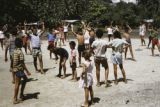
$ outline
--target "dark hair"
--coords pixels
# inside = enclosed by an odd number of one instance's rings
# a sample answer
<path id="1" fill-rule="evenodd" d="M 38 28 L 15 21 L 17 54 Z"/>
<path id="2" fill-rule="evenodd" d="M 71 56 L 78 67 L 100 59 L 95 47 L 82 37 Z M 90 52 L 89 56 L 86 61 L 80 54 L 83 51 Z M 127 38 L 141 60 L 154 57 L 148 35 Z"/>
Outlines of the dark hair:
<path id="1" fill-rule="evenodd" d="M 90 50 L 86 50 L 83 52 L 83 56 L 85 59 L 89 59 L 91 56 L 91 51 Z"/>
<path id="2" fill-rule="evenodd" d="M 99 38 L 102 38 L 103 34 L 103 31 L 100 29 L 99 28 L 96 32 L 96 36 Z"/>
<path id="3" fill-rule="evenodd" d="M 75 47 L 76 45 L 77 44 L 73 41 L 71 41 L 70 40 L 69 45 Z"/>
<path id="4" fill-rule="evenodd" d="M 115 31 L 113 35 L 114 35 L 114 38 L 118 38 L 121 39 L 122 37 L 121 38 L 121 33 L 119 31 Z"/>
<path id="5" fill-rule="evenodd" d="M 82 35 L 83 35 L 82 28 L 78 28 L 77 30 L 77 34 Z"/>
<path id="6" fill-rule="evenodd" d="M 15 41 L 15 46 L 18 48 L 22 48 L 23 44 L 22 39 L 20 38 L 16 38 Z"/>
<path id="7" fill-rule="evenodd" d="M 17 28 L 13 27 L 15 28 L 11 29 L 11 34 L 15 36 L 16 34 L 17 36 Z"/>

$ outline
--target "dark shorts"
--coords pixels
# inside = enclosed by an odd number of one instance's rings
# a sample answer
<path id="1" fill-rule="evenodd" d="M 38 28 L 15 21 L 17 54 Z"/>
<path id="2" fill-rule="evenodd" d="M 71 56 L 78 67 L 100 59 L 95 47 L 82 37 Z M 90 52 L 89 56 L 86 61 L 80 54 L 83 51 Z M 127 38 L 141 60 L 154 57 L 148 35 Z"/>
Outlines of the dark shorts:
<path id="1" fill-rule="evenodd" d="M 25 71 L 18 71 L 14 74 L 18 77 L 21 78 L 26 77 L 25 73 L 23 72 Z"/>
<path id="2" fill-rule="evenodd" d="M 92 44 L 95 40 L 95 38 L 91 37 L 89 41 L 90 43 L 91 46 Z"/>
<path id="3" fill-rule="evenodd" d="M 112 38 L 112 34 L 108 34 L 109 39 L 111 36 Z"/>
<path id="4" fill-rule="evenodd" d="M 78 52 L 83 52 L 85 49 L 85 45 L 78 45 Z"/>
<path id="5" fill-rule="evenodd" d="M 108 65 L 107 58 L 99 57 L 95 57 L 95 65 L 100 65 L 101 63 L 103 67 L 108 68 Z"/>
<path id="6" fill-rule="evenodd" d="M 130 44 L 131 44 L 131 39 L 129 38 L 125 40 L 127 41 L 126 42 Z"/>
<path id="7" fill-rule="evenodd" d="M 73 63 L 69 66 L 73 69 L 76 69 L 77 65 L 75 61 L 74 63 Z"/>

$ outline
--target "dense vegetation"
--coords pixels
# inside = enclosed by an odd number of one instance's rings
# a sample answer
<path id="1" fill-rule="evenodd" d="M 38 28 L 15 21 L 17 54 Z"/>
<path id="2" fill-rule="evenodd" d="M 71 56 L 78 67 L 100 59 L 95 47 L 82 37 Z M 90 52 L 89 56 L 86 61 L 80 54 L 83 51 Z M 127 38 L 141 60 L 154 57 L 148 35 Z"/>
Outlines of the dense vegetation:
<path id="1" fill-rule="evenodd" d="M 23 22 L 25 19 L 28 23 L 29 22 L 41 21 L 42 20 L 49 24 L 53 24 L 61 20 L 68 19 L 75 19 L 91 21 L 95 23 L 96 24 L 97 22 L 102 24 L 103 25 L 112 20 L 120 24 L 126 21 L 126 22 L 130 23 L 131 26 L 135 26 L 143 19 L 148 19 L 153 18 L 158 26 L 158 23 L 160 26 L 160 0 L 138 0 L 137 4 L 130 3 L 128 4 L 124 2 L 122 2 L 115 4 L 112 3 L 111 0 L 0 0 L 0 24 L 10 23 L 15 24 L 19 22 Z"/>

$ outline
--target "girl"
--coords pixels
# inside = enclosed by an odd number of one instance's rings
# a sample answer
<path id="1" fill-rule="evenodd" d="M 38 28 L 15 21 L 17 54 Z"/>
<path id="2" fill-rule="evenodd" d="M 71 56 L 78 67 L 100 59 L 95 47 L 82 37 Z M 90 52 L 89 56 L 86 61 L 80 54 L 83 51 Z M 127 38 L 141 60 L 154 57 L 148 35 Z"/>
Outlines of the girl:
<path id="1" fill-rule="evenodd" d="M 144 38 L 146 34 L 146 27 L 144 23 L 145 22 L 141 22 L 139 28 L 139 33 L 141 40 L 141 45 L 144 46 L 146 45 L 145 42 Z"/>
<path id="2" fill-rule="evenodd" d="M 71 80 L 77 81 L 77 77 L 76 66 L 77 68 L 76 59 L 76 52 L 75 48 L 76 44 L 74 41 L 72 41 L 69 43 L 71 51 L 70 61 L 70 65 L 72 69 L 72 79 Z"/>
<path id="3" fill-rule="evenodd" d="M 89 105 L 89 100 L 88 102 L 89 96 L 89 92 L 90 94 L 91 102 L 93 105 L 93 95 L 94 97 L 93 92 L 93 87 L 92 89 L 93 82 L 93 78 L 92 74 L 93 68 L 93 63 L 90 59 L 91 56 L 91 52 L 88 50 L 87 49 L 84 53 L 84 58 L 85 60 L 83 64 L 83 71 L 80 78 L 80 87 L 84 88 L 85 94 L 85 101 L 83 105 L 82 103 L 82 107 L 88 107 Z"/>
<path id="4" fill-rule="evenodd" d="M 120 32 L 116 31 L 115 33 L 114 31 L 114 40 L 113 40 L 110 42 L 108 44 L 109 48 L 111 46 L 113 50 L 112 53 L 111 59 L 113 64 L 114 70 L 115 82 L 116 86 L 118 84 L 117 77 L 117 66 L 118 64 L 120 68 L 124 79 L 124 82 L 127 83 L 125 71 L 123 67 L 122 55 L 123 49 L 127 47 L 128 45 L 129 47 L 129 43 L 128 43 L 124 40 L 121 39 L 121 35 Z M 122 46 L 127 45 L 124 47 Z"/>

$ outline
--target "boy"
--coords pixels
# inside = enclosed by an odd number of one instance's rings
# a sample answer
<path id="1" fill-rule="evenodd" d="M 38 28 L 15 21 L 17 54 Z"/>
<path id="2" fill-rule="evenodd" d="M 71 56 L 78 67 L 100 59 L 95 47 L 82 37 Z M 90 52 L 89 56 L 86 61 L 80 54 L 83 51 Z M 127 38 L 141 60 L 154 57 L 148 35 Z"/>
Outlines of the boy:
<path id="1" fill-rule="evenodd" d="M 13 71 L 15 74 L 15 86 L 14 95 L 13 104 L 17 104 L 20 103 L 20 99 L 19 101 L 17 97 L 18 96 L 20 81 L 21 83 L 21 78 L 23 78 L 22 86 L 21 87 L 20 97 L 23 101 L 24 97 L 24 92 L 23 94 L 26 84 L 27 80 L 27 76 L 25 75 L 24 70 L 26 71 L 27 75 L 31 75 L 26 66 L 24 62 L 24 55 L 21 49 L 23 44 L 21 39 L 20 38 L 16 38 L 15 41 L 15 45 L 16 47 L 13 53 Z"/>
<path id="2" fill-rule="evenodd" d="M 44 31 L 44 22 L 42 26 L 42 31 L 38 32 L 36 28 L 35 28 L 31 31 L 34 33 L 30 35 L 32 47 L 32 53 L 34 61 L 33 60 L 34 64 L 34 65 L 36 72 L 38 72 L 37 63 L 37 57 L 39 60 L 40 66 L 40 70 L 42 74 L 44 74 L 43 67 L 43 62 L 41 48 L 41 42 L 40 37 Z"/>
<path id="3" fill-rule="evenodd" d="M 97 85 L 99 88 L 100 84 L 100 64 L 102 64 L 102 65 L 105 69 L 105 81 L 106 87 L 109 87 L 110 85 L 107 80 L 108 80 L 109 70 L 109 68 L 106 55 L 107 41 L 106 41 L 102 39 L 103 33 L 103 31 L 99 29 L 96 31 L 96 35 L 98 39 L 93 42 L 92 46 L 91 46 L 94 52 L 94 56 L 96 69 Z"/>
<path id="4" fill-rule="evenodd" d="M 129 49 L 132 57 L 132 61 L 133 59 L 135 62 L 135 60 L 132 48 L 131 41 L 130 32 L 131 34 L 132 30 L 128 24 L 125 24 L 124 27 L 124 33 L 123 34 L 126 40 L 126 43 L 127 41 L 130 45 L 130 46 L 125 48 L 125 60 L 127 57 L 127 53 L 129 47 Z"/>
<path id="5" fill-rule="evenodd" d="M 111 46 L 113 50 L 112 53 L 111 59 L 113 64 L 114 70 L 115 82 L 113 82 L 117 85 L 118 84 L 117 77 L 117 66 L 118 64 L 120 68 L 123 75 L 124 81 L 126 83 L 127 83 L 125 71 L 123 67 L 122 55 L 123 49 L 124 49 L 129 46 L 129 43 L 128 43 L 124 40 L 121 39 L 121 35 L 120 32 L 116 31 L 114 33 L 114 40 L 113 40 L 107 44 L 109 45 L 107 46 Z M 125 45 L 128 45 L 126 47 L 122 47 Z"/>
<path id="6" fill-rule="evenodd" d="M 145 39 L 144 38 L 146 34 L 146 27 L 144 22 L 142 21 L 140 24 L 139 29 L 139 33 L 141 40 L 141 45 L 143 46 L 147 45 L 145 43 Z"/>
<path id="7" fill-rule="evenodd" d="M 10 59 L 10 71 L 12 74 L 12 80 L 13 78 L 12 82 L 14 85 L 15 81 L 15 78 L 13 70 L 13 54 L 15 47 L 15 40 L 17 35 L 17 31 L 16 28 L 13 28 L 11 32 L 13 34 L 9 34 L 8 37 L 10 38 L 8 38 L 5 50 L 5 62 L 9 61 L 8 60 L 7 54 L 9 49 Z"/>
<path id="8" fill-rule="evenodd" d="M 57 77 L 61 77 L 62 79 L 66 77 L 66 62 L 69 56 L 69 55 L 66 49 L 62 48 L 57 48 L 59 47 L 54 48 L 50 46 L 47 48 L 52 51 L 50 52 L 53 52 L 55 54 L 56 58 L 56 60 L 58 60 L 58 56 L 60 56 L 59 69 L 59 75 L 58 73 Z M 61 71 L 63 67 L 64 74 L 62 78 L 61 76 Z"/>
<path id="9" fill-rule="evenodd" d="M 74 41 L 72 41 L 69 43 L 71 51 L 70 61 L 70 65 L 72 69 L 72 79 L 71 80 L 77 81 L 77 77 L 76 66 L 77 68 L 76 59 L 76 52 L 75 48 L 76 44 Z"/>
<path id="10" fill-rule="evenodd" d="M 78 41 L 78 47 L 79 61 L 79 66 L 81 66 L 81 61 L 82 53 L 84 52 L 85 48 L 84 41 L 84 37 L 82 31 L 82 29 L 80 28 L 79 28 L 76 34 L 74 31 L 72 31 L 76 37 Z"/>

